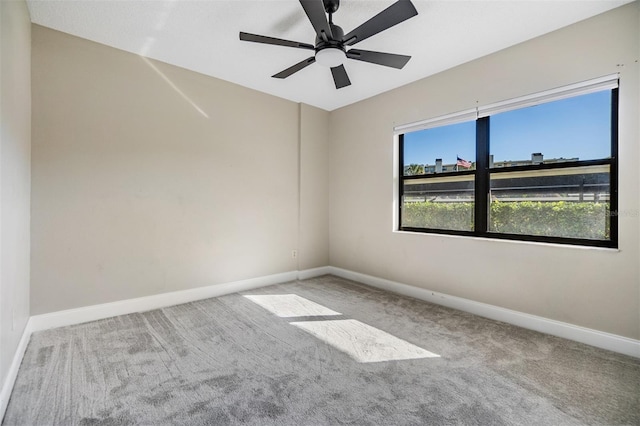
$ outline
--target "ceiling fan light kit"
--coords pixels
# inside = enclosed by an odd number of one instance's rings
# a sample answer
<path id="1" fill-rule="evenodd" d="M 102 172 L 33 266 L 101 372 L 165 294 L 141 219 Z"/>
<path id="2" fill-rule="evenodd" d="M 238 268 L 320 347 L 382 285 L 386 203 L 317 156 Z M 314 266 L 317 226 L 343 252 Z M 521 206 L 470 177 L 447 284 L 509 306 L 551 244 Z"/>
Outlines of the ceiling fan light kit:
<path id="1" fill-rule="evenodd" d="M 341 49 L 333 47 L 330 47 L 317 51 L 315 57 L 316 61 L 321 65 L 329 67 L 335 67 L 341 65 L 345 62 L 346 58 L 345 52 Z"/>
<path id="2" fill-rule="evenodd" d="M 308 18 L 316 32 L 315 45 L 248 33 L 240 32 L 240 40 L 310 50 L 315 50 L 314 55 L 272 76 L 276 78 L 284 79 L 310 65 L 316 62 L 331 69 L 336 89 L 345 87 L 351 84 L 344 66 L 346 59 L 357 60 L 399 69 L 403 68 L 409 60 L 410 56 L 348 48 L 354 45 L 416 15 L 417 11 L 410 0 L 400 0 L 390 6 L 352 31 L 345 35 L 341 27 L 333 23 L 333 14 L 339 9 L 340 0 L 299 0 Z"/>

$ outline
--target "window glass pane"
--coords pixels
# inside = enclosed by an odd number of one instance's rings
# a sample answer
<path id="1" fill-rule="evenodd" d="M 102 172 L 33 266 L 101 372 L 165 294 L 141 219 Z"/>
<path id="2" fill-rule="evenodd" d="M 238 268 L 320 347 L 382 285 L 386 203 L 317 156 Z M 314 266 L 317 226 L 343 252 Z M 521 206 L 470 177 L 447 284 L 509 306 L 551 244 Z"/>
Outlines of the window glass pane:
<path id="1" fill-rule="evenodd" d="M 611 90 L 606 90 L 497 114 L 490 117 L 490 166 L 495 168 L 539 164 L 546 164 L 571 161 L 578 161 L 609 158 L 611 154 Z"/>
<path id="2" fill-rule="evenodd" d="M 405 176 L 423 174 L 443 173 L 475 169 L 475 121 L 471 121 L 428 129 L 404 134 L 404 154 L 403 163 Z"/>
<path id="3" fill-rule="evenodd" d="M 404 180 L 401 221 L 401 227 L 406 227 L 453 230 L 473 231 L 474 209 L 474 175 L 469 175 L 437 178 L 412 179 Z"/>
<path id="4" fill-rule="evenodd" d="M 490 191 L 489 232 L 542 236 L 605 240 L 610 240 L 610 213 L 610 165 L 500 173 L 491 174 Z"/>

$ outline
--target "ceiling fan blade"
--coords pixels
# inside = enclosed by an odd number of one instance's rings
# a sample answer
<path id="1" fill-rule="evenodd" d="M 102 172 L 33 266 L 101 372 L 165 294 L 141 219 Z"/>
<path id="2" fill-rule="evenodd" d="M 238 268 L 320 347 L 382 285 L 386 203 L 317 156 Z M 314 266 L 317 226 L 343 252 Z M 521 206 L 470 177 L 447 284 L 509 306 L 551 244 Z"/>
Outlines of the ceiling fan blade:
<path id="1" fill-rule="evenodd" d="M 326 17 L 323 0 L 299 0 L 312 25 L 318 36 L 325 41 L 332 38 L 332 32 Z"/>
<path id="2" fill-rule="evenodd" d="M 411 58 L 411 56 L 402 55 L 387 53 L 355 49 L 351 49 L 346 54 L 347 57 L 351 59 L 367 62 L 399 69 L 402 69 Z"/>
<path id="3" fill-rule="evenodd" d="M 362 41 L 393 26 L 402 22 L 418 14 L 416 9 L 410 0 L 399 0 L 343 37 L 344 44 L 350 46 Z"/>
<path id="4" fill-rule="evenodd" d="M 339 89 L 351 85 L 351 83 L 343 64 L 338 66 L 330 68 L 331 70 L 336 88 Z"/>
<path id="5" fill-rule="evenodd" d="M 293 74 L 314 63 L 316 58 L 312 56 L 276 74 L 271 77 L 276 78 L 283 79 Z"/>
<path id="6" fill-rule="evenodd" d="M 298 48 L 314 50 L 315 48 L 313 45 L 299 42 L 281 39 L 265 36 L 247 33 L 245 32 L 240 32 L 240 40 L 282 46 Z"/>

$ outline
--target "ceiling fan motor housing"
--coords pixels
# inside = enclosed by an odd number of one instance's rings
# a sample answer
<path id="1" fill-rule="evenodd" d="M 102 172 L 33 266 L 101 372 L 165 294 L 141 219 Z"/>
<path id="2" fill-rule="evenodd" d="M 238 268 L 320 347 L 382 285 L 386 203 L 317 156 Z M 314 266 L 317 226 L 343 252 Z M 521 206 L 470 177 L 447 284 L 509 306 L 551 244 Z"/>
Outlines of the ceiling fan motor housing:
<path id="1" fill-rule="evenodd" d="M 319 64 L 330 67 L 335 67 L 344 63 L 346 59 L 346 51 L 342 42 L 344 34 L 343 30 L 338 26 L 330 22 L 330 28 L 333 35 L 333 38 L 325 40 L 317 36 L 316 38 L 315 51 L 316 51 L 315 58 Z"/>
<path id="2" fill-rule="evenodd" d="M 332 48 L 330 47 L 339 48 L 344 50 L 342 39 L 344 35 L 342 28 L 332 23 L 331 22 L 330 27 L 333 37 L 326 40 L 316 35 L 315 44 L 316 52 L 325 48 Z"/>

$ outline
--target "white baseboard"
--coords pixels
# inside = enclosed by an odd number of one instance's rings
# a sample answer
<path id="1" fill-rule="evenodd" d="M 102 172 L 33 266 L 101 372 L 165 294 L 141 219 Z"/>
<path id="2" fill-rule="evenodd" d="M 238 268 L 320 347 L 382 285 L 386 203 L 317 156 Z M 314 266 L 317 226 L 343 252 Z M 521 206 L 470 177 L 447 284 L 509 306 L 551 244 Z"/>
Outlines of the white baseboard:
<path id="1" fill-rule="evenodd" d="M 31 329 L 31 321 L 29 320 L 26 325 L 13 357 L 12 361 L 6 376 L 0 392 L 0 424 L 2 422 L 18 373 L 22 360 L 29 342 L 32 330 Z"/>
<path id="2" fill-rule="evenodd" d="M 332 273 L 331 272 L 331 267 L 327 266 L 320 267 L 299 271 L 298 272 L 298 280 L 304 280 L 309 279 Z"/>
<path id="3" fill-rule="evenodd" d="M 330 268 L 326 266 L 299 271 L 293 271 L 250 279 L 178 291 L 90 306 L 44 314 L 32 316 L 30 320 L 33 332 L 108 318 L 115 316 L 146 311 L 208 298 L 221 296 L 238 292 L 290 281 L 308 279 L 330 273 Z"/>
<path id="4" fill-rule="evenodd" d="M 38 315 L 31 317 L 32 332 L 98 320 L 121 315 L 151 310 L 234 293 L 280 283 L 297 280 L 299 275 L 299 271 L 293 271 L 266 276 L 191 289 L 165 293 L 154 295 L 73 309 Z"/>
<path id="5" fill-rule="evenodd" d="M 617 335 L 545 318 L 487 304 L 424 289 L 336 267 L 329 267 L 330 273 L 337 276 L 396 293 L 478 315 L 484 317 L 571 340 L 635 357 L 640 358 L 640 340 L 632 339 Z"/>

